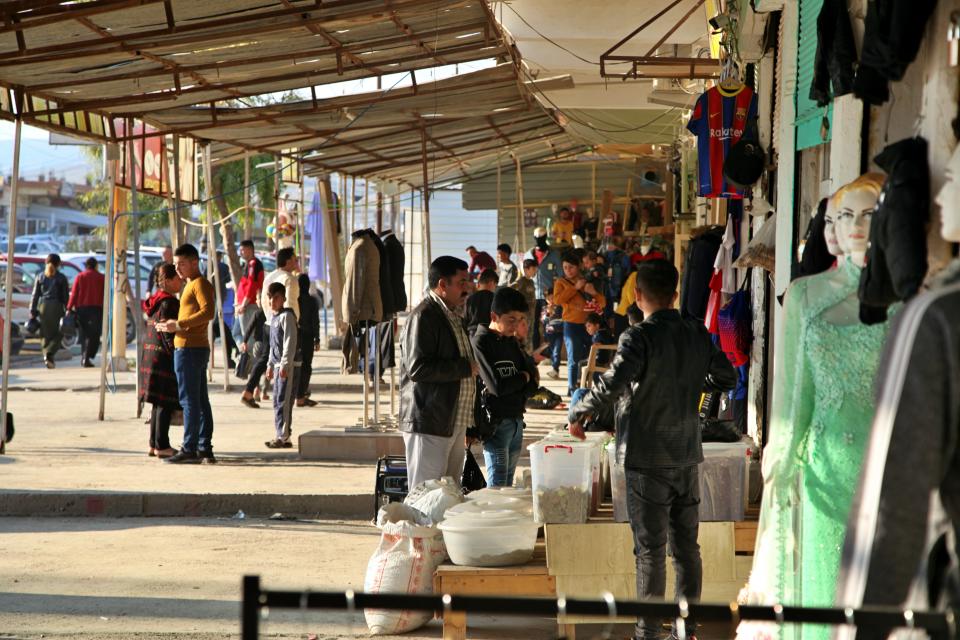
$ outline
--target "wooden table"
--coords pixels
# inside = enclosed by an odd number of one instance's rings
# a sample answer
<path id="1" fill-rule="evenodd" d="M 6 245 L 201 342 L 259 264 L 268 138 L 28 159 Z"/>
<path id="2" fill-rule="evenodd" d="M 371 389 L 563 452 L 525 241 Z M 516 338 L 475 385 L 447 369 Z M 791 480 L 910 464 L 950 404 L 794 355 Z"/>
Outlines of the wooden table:
<path id="1" fill-rule="evenodd" d="M 518 566 L 486 568 L 480 567 L 468 567 L 446 564 L 439 567 L 434 574 L 434 592 L 438 594 L 465 595 L 529 596 L 556 597 L 556 578 L 548 574 L 544 542 L 539 542 L 535 550 L 533 559 L 527 564 Z M 465 640 L 467 625 L 466 612 L 451 612 L 443 616 L 443 640 Z M 575 640 L 575 628 L 573 624 L 559 624 L 559 636 Z"/>

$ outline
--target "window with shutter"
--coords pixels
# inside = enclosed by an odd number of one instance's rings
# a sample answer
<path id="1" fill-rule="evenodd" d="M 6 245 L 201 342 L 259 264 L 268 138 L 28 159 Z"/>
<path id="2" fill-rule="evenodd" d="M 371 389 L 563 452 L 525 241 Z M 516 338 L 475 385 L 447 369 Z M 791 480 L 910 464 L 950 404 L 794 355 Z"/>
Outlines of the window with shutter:
<path id="1" fill-rule="evenodd" d="M 817 106 L 816 102 L 809 98 L 810 89 L 813 80 L 815 56 L 818 42 L 817 21 L 824 0 L 800 0 L 799 7 L 798 50 L 797 69 L 797 81 L 795 98 L 796 112 L 796 151 L 819 145 L 830 140 L 832 126 L 832 104 L 825 108 Z M 825 115 L 831 127 L 827 129 L 825 139 L 822 134 L 822 122 Z"/>

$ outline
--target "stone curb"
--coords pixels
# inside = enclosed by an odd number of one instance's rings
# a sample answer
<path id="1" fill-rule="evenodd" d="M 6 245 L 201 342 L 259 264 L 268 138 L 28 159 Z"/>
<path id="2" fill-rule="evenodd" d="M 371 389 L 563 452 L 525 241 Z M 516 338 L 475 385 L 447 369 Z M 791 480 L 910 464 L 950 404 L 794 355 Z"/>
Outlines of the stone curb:
<path id="1" fill-rule="evenodd" d="M 53 491 L 0 492 L 0 516 L 31 517 L 231 517 L 241 511 L 248 517 L 268 517 L 279 512 L 286 516 L 319 519 L 338 518 L 367 519 L 373 516 L 373 494 L 337 495 L 234 494 L 125 493 L 119 492 L 54 492 Z"/>

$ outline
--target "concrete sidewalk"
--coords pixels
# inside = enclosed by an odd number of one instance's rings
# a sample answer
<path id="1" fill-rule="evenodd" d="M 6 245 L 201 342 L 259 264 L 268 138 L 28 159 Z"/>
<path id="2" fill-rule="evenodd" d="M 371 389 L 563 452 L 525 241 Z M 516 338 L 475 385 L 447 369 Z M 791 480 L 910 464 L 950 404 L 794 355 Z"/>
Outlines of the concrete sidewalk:
<path id="1" fill-rule="evenodd" d="M 237 382 L 230 394 L 222 391 L 222 370 L 217 369 L 209 391 L 215 418 L 214 449 L 220 462 L 216 465 L 169 465 L 148 456 L 146 414 L 138 420 L 132 373 L 118 374 L 118 381 L 129 381 L 106 397 L 106 421 L 97 421 L 98 393 L 90 388 L 98 379 L 98 369 L 80 369 L 66 362 L 53 371 L 38 367 L 16 369 L 20 387 L 9 393 L 9 404 L 16 420 L 17 434 L 0 461 L 0 515 L 230 516 L 241 510 L 250 515 L 268 516 L 276 512 L 314 518 L 341 517 L 372 518 L 375 464 L 368 462 L 302 460 L 296 450 L 269 450 L 263 444 L 274 436 L 272 406 L 265 402 L 258 411 L 239 404 L 241 385 Z M 362 413 L 362 377 L 340 375 L 338 352 L 317 353 L 312 389 L 318 407 L 294 409 L 294 435 L 317 429 L 340 431 L 355 424 Z M 564 422 L 565 411 L 536 411 L 528 415 L 530 433 L 541 433 Z M 171 442 L 178 445 L 183 428 L 171 427 Z M 389 411 L 389 397 L 384 393 L 383 411 Z"/>

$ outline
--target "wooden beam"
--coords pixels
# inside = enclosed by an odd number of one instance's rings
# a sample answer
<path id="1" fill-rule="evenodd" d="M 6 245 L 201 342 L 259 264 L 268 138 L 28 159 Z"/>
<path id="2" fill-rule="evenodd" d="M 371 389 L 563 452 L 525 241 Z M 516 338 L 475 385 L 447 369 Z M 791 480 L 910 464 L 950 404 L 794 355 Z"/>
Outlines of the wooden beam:
<path id="1" fill-rule="evenodd" d="M 5 2 L 0 10 L 0 15 L 5 22 L 9 23 L 26 16 L 29 20 L 20 23 L 19 29 L 25 30 L 71 20 L 78 16 L 86 16 L 117 11 L 126 8 L 133 8 L 152 4 L 167 0 L 100 0 L 93 5 L 86 3 L 70 5 L 64 5 L 62 0 L 24 0 L 17 2 Z M 13 29 L 2 27 L 0 33 L 8 32 Z M 29 12 L 24 16 L 18 15 L 25 10 Z"/>
<path id="2" fill-rule="evenodd" d="M 147 104 L 165 101 L 171 101 L 181 96 L 218 90 L 230 93 L 228 89 L 238 91 L 233 97 L 245 97 L 262 94 L 263 90 L 251 91 L 239 91 L 241 87 L 256 86 L 300 80 L 303 87 L 314 83 L 313 78 L 331 73 L 331 70 L 305 70 L 292 73 L 287 73 L 273 76 L 252 78 L 240 81 L 212 83 L 208 86 L 182 89 L 179 96 L 172 90 L 163 90 L 145 94 L 120 96 L 103 99 L 76 101 L 70 102 L 63 100 L 62 96 L 46 96 L 35 93 L 31 94 L 60 104 L 60 108 L 37 111 L 38 115 L 52 115 L 80 110 L 89 110 L 93 111 L 135 104 Z M 430 58 L 421 54 L 392 60 L 397 64 L 403 64 L 409 62 L 420 62 Z M 464 45 L 456 49 L 463 52 L 474 52 L 473 60 L 484 57 L 470 45 Z M 227 95 L 216 99 L 224 99 L 232 96 Z M 4 87 L 9 83 L 0 82 Z M 276 87 L 277 92 L 284 87 Z"/>
<path id="3" fill-rule="evenodd" d="M 423 216 L 424 224 L 424 236 L 422 244 L 425 250 L 425 266 L 432 263 L 431 249 L 429 203 L 430 197 L 428 167 L 428 160 L 426 144 L 427 138 L 425 129 L 421 124 L 422 175 Z"/>

